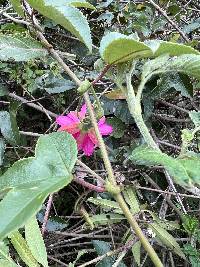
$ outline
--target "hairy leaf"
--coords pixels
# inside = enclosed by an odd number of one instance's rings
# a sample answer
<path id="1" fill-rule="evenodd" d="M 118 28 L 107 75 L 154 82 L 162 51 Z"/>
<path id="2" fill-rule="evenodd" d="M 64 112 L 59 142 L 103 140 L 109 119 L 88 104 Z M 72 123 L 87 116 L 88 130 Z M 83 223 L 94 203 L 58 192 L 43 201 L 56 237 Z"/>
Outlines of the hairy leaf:
<path id="1" fill-rule="evenodd" d="M 25 225 L 29 218 L 33 217 L 41 209 L 42 204 L 49 194 L 57 191 L 62 188 L 68 184 L 72 181 L 72 176 L 66 175 L 63 177 L 55 177 L 55 179 L 52 179 L 34 182 L 25 186 L 20 186 L 10 190 L 0 203 L 0 214 L 1 218 L 0 225 L 0 240 L 4 238 L 14 231 Z"/>
<path id="2" fill-rule="evenodd" d="M 122 212 L 117 202 L 110 200 L 106 199 L 102 199 L 90 197 L 88 200 L 90 202 L 96 205 L 98 205 L 106 209 L 114 209 L 114 212 L 121 214 L 122 214 Z"/>
<path id="3" fill-rule="evenodd" d="M 101 56 L 105 61 L 107 63 L 111 64 L 115 64 L 127 61 L 136 58 L 156 57 L 160 55 L 167 54 L 171 56 L 178 56 L 184 54 L 200 54 L 198 51 L 191 47 L 180 44 L 173 43 L 162 41 L 154 40 L 143 43 L 135 39 L 131 36 L 127 36 L 116 32 L 112 32 L 103 37 L 101 41 L 100 48 L 100 52 Z"/>
<path id="4" fill-rule="evenodd" d="M 179 245 L 173 236 L 170 234 L 157 223 L 156 222 L 154 223 L 149 224 L 149 228 L 151 228 L 156 235 L 156 239 L 158 239 L 162 244 L 171 249 L 173 249 L 171 250 L 182 258 L 185 259 L 185 256 L 181 249 Z"/>
<path id="5" fill-rule="evenodd" d="M 48 267 L 47 254 L 46 249 L 42 235 L 37 221 L 35 217 L 33 217 L 26 223 L 25 228 L 25 235 L 26 241 L 31 252 L 37 261 L 45 267 Z"/>
<path id="6" fill-rule="evenodd" d="M 59 177 L 69 177 L 76 161 L 77 157 L 77 148 L 76 143 L 72 136 L 65 132 L 57 132 L 47 135 L 41 136 L 38 140 L 35 151 L 35 157 L 31 157 L 26 159 L 19 160 L 0 177 L 0 190 L 3 190 L 38 181 L 51 180 L 52 178 L 55 182 Z"/>
<path id="7" fill-rule="evenodd" d="M 151 50 L 148 46 L 141 42 L 140 42 L 129 36 L 124 35 L 119 33 L 116 33 L 112 32 L 103 37 L 101 41 L 100 48 L 100 53 L 102 58 L 109 64 L 114 64 L 127 61 L 133 58 L 150 56 L 149 55 L 151 54 Z"/>
<path id="8" fill-rule="evenodd" d="M 162 165 L 169 173 L 175 180 L 178 183 L 182 184 L 189 183 L 191 180 L 189 175 L 188 174 L 186 169 L 182 163 L 177 159 L 175 159 L 167 155 L 152 148 L 144 146 L 137 147 L 139 148 L 134 149 L 130 158 L 132 160 L 137 164 L 140 165 L 152 166 L 153 165 Z"/>
<path id="9" fill-rule="evenodd" d="M 39 265 L 36 260 L 33 256 L 25 240 L 19 232 L 15 232 L 9 236 L 10 239 L 12 244 L 16 250 L 20 257 L 23 262 L 29 267 L 39 267 Z"/>
<path id="10" fill-rule="evenodd" d="M 74 1 L 67 1 L 59 0 L 28 0 L 27 2 L 36 10 L 42 14 L 43 15 L 49 18 L 58 24 L 59 24 L 76 36 L 81 42 L 85 43 L 91 53 L 92 47 L 92 43 L 89 25 L 86 19 L 83 15 L 81 11 L 74 7 L 69 5 L 70 4 L 72 5 Z M 79 3 L 82 1 L 78 1 Z"/>
<path id="11" fill-rule="evenodd" d="M 31 59 L 39 58 L 43 58 L 44 57 L 48 54 L 46 49 L 44 49 L 40 43 L 29 37 L 25 37 L 20 35 L 16 35 L 10 36 L 12 35 L 6 35 L 6 36 L 1 34 L 0 37 L 0 60 L 3 61 L 13 60 L 18 62 L 23 61 L 27 61 Z"/>

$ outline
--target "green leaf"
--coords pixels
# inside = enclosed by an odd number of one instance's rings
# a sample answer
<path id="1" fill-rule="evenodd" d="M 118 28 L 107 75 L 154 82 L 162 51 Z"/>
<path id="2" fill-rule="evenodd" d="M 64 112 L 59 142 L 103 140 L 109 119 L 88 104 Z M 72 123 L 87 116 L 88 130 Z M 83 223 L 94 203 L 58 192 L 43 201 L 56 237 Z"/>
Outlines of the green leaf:
<path id="1" fill-rule="evenodd" d="M 42 14 L 43 15 L 49 18 L 58 24 L 59 24 L 76 36 L 77 38 L 87 46 L 90 52 L 92 51 L 92 42 L 91 38 L 90 29 L 87 21 L 81 11 L 74 7 L 69 5 L 70 1 L 71 3 L 74 2 L 70 0 L 68 4 L 67 1 L 59 0 L 28 0 L 27 2 L 36 10 Z M 77 1 L 80 2 L 82 1 Z"/>
<path id="2" fill-rule="evenodd" d="M 40 137 L 37 143 L 36 150 L 36 155 L 37 156 L 17 161 L 4 175 L 2 175 L 0 180 L 1 190 L 4 190 L 12 188 L 3 199 L 0 203 L 0 216 L 2 219 L 0 222 L 0 239 L 4 238 L 11 232 L 21 227 L 26 223 L 28 219 L 35 215 L 40 209 L 43 202 L 49 194 L 57 191 L 71 182 L 72 178 L 71 172 L 77 159 L 77 151 L 76 142 L 70 134 L 63 132 L 57 132 Z"/>
<path id="3" fill-rule="evenodd" d="M 29 248 L 31 252 L 34 257 L 42 266 L 47 267 L 48 267 L 47 254 L 45 245 L 40 229 L 37 221 L 35 217 L 33 217 L 26 223 L 25 228 L 25 238 Z"/>
<path id="4" fill-rule="evenodd" d="M 46 49 L 44 49 L 40 43 L 29 37 L 25 37 L 20 35 L 16 35 L 10 36 L 12 35 L 6 35 L 6 36 L 1 34 L 0 37 L 0 60 L 3 61 L 13 60 L 18 62 L 23 61 L 27 61 L 31 59 L 39 58 L 43 58 L 48 54 Z"/>
<path id="5" fill-rule="evenodd" d="M 167 155 L 152 148 L 144 146 L 137 147 L 139 148 L 134 149 L 130 158 L 132 160 L 137 164 L 140 165 L 152 166 L 153 165 L 162 165 L 169 173 L 174 179 L 177 183 L 179 183 L 183 185 L 188 183 L 191 181 L 191 177 L 188 174 L 186 169 L 179 159 L 175 159 Z"/>
<path id="6" fill-rule="evenodd" d="M 20 265 L 18 265 L 13 262 L 7 261 L 9 260 L 5 260 L 1 259 L 3 260 L 0 259 L 0 267 L 20 267 Z"/>
<path id="7" fill-rule="evenodd" d="M 50 82 L 45 84 L 43 88 L 46 91 L 50 94 L 53 94 L 62 93 L 69 90 L 74 89 L 76 87 L 75 83 L 69 80 L 63 79 L 62 78 L 60 79 L 55 77 L 51 79 Z"/>
<path id="8" fill-rule="evenodd" d="M 63 5 L 67 5 L 81 8 L 84 8 L 93 9 L 94 11 L 95 7 L 93 5 L 84 0 L 77 0 L 79 1 L 75 0 L 60 0 L 56 2 L 58 3 L 57 4 Z"/>
<path id="9" fill-rule="evenodd" d="M 98 215 L 92 215 L 90 218 L 93 223 L 94 224 L 98 226 L 99 225 L 106 225 L 110 224 L 110 225 L 114 223 L 118 223 L 125 219 L 127 219 L 122 215 L 114 213 L 102 213 Z"/>
<path id="10" fill-rule="evenodd" d="M 41 208 L 42 204 L 49 194 L 55 192 L 59 190 L 68 184 L 72 181 L 72 176 L 68 176 L 67 174 L 63 177 L 55 177 L 55 179 L 52 179 L 34 182 L 30 184 L 14 188 L 14 189 L 10 190 L 0 203 L 0 214 L 1 218 L 0 225 L 0 241 L 7 236 L 12 232 L 15 231 L 21 227 L 23 227 L 30 218 L 36 215 L 36 214 Z"/>
<path id="11" fill-rule="evenodd" d="M 145 57 L 151 55 L 151 50 L 148 46 L 143 43 L 136 40 L 130 36 L 127 36 L 116 32 L 112 32 L 103 37 L 100 44 L 100 53 L 102 58 L 109 64 L 116 64 L 118 63 L 127 61 L 134 58 L 141 57 Z"/>
<path id="12" fill-rule="evenodd" d="M 16 123 L 13 119 L 9 113 L 10 112 L 5 111 L 1 111 L 0 114 L 0 129 L 3 136 L 10 144 L 15 145 L 19 143 L 19 131 L 16 125 Z"/>
<path id="13" fill-rule="evenodd" d="M 124 124 L 120 119 L 116 117 L 111 117 L 113 118 L 108 118 L 107 120 L 108 124 L 109 124 L 113 127 L 113 131 L 111 135 L 112 136 L 115 138 L 119 138 L 123 137 L 124 133 L 126 128 Z"/>
<path id="14" fill-rule="evenodd" d="M 10 239 L 12 244 L 16 250 L 20 257 L 23 262 L 29 267 L 39 267 L 39 265 L 36 260 L 33 256 L 25 240 L 19 232 L 15 232 L 9 236 Z"/>
<path id="15" fill-rule="evenodd" d="M 184 54 L 200 54 L 198 51 L 191 47 L 180 44 L 167 42 L 163 41 L 154 40 L 143 43 L 135 39 L 131 36 L 127 36 L 116 32 L 112 32 L 103 37 L 100 44 L 100 52 L 101 56 L 105 61 L 107 63 L 111 64 L 115 64 L 127 61 L 136 58 L 156 57 L 160 55 L 167 54 L 171 56 L 178 56 Z"/>
<path id="16" fill-rule="evenodd" d="M 142 242 L 138 241 L 132 246 L 132 252 L 134 259 L 138 266 L 140 266 L 141 262 L 141 243 Z"/>
<path id="17" fill-rule="evenodd" d="M 185 256 L 175 238 L 159 225 L 159 224 L 155 222 L 150 224 L 149 223 L 149 227 L 156 235 L 156 239 L 157 239 L 164 245 L 169 248 L 173 250 L 173 252 L 180 256 L 181 258 L 185 259 Z"/>
<path id="18" fill-rule="evenodd" d="M 22 7 L 21 1 L 19 0 L 9 0 L 15 10 L 20 16 L 24 17 L 24 11 Z"/>
<path id="19" fill-rule="evenodd" d="M 104 208 L 109 210 L 114 209 L 114 212 L 121 214 L 123 213 L 120 208 L 117 202 L 111 200 L 105 199 L 95 198 L 91 197 L 87 200 L 90 202 L 96 205 L 98 205 Z"/>
<path id="20" fill-rule="evenodd" d="M 5 142 L 3 138 L 0 138 L 0 168 L 3 164 L 4 158 L 5 146 Z"/>
<path id="21" fill-rule="evenodd" d="M 179 56 L 185 54 L 194 54 L 199 55 L 200 53 L 198 50 L 196 50 L 193 48 L 192 47 L 181 44 L 169 42 L 158 40 L 151 40 L 149 41 L 148 41 L 144 44 L 147 44 L 151 49 L 153 53 L 153 57 L 157 57 L 161 55 L 167 54 L 171 56 Z"/>
<path id="22" fill-rule="evenodd" d="M 169 56 L 165 55 L 149 61 L 143 66 L 142 79 L 147 81 L 152 75 L 163 73 L 171 73 L 178 72 L 183 73 L 198 79 L 200 80 L 200 55 L 183 55 L 176 58 L 169 58 Z"/>
<path id="23" fill-rule="evenodd" d="M 138 213 L 139 211 L 140 213 L 140 208 L 136 195 L 136 193 L 135 193 L 133 188 L 129 187 L 127 187 L 123 192 L 126 202 L 128 203 L 131 209 L 132 214 L 134 215 Z"/>
<path id="24" fill-rule="evenodd" d="M 200 127 L 200 112 L 198 111 L 199 112 L 195 111 L 191 111 L 190 113 L 189 111 L 189 115 L 195 126 L 196 127 Z"/>
<path id="25" fill-rule="evenodd" d="M 56 132 L 48 135 L 44 135 L 39 138 L 36 146 L 35 153 L 35 157 L 31 157 L 26 159 L 19 160 L 0 177 L 0 190 L 3 190 L 38 181 L 50 180 L 51 179 L 55 180 L 60 177 L 66 177 L 70 176 L 75 163 L 77 158 L 77 147 L 76 142 L 73 137 L 69 134 L 65 132 Z"/>
<path id="26" fill-rule="evenodd" d="M 192 21 L 192 22 L 188 24 L 183 27 L 183 32 L 187 33 L 188 35 L 191 31 L 192 32 L 200 28 L 200 19 L 198 18 Z"/>

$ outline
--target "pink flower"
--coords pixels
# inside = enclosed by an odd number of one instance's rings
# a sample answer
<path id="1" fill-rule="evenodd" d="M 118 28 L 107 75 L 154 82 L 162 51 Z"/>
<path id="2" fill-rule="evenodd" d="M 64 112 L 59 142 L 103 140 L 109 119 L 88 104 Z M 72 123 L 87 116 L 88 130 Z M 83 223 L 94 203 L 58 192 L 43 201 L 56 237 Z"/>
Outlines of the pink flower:
<path id="1" fill-rule="evenodd" d="M 78 148 L 79 151 L 83 151 L 86 156 L 90 156 L 93 154 L 94 150 L 98 145 L 98 141 L 94 130 L 88 123 L 86 115 L 87 109 L 85 103 L 81 108 L 81 112 L 71 111 L 68 115 L 64 116 L 58 116 L 56 120 L 56 122 L 61 126 L 58 131 L 65 131 L 73 135 L 77 142 Z M 103 137 L 104 135 L 109 135 L 111 134 L 113 130 L 112 126 L 108 125 L 105 121 L 105 117 L 103 117 L 98 121 L 98 126 L 99 130 Z"/>

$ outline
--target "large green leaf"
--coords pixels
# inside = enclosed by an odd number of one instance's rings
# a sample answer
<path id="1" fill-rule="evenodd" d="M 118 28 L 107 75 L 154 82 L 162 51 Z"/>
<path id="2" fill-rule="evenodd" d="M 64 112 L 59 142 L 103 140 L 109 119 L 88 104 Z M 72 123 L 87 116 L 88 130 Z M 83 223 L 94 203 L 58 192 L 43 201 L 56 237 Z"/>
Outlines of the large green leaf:
<path id="1" fill-rule="evenodd" d="M 3 61 L 13 60 L 16 61 L 27 61 L 31 59 L 38 58 L 42 58 L 46 56 L 48 54 L 46 49 L 44 49 L 40 43 L 29 37 L 25 37 L 20 35 L 8 35 L 6 36 L 1 34 L 0 37 L 0 60 Z"/>
<path id="2" fill-rule="evenodd" d="M 26 241 L 31 252 L 37 261 L 44 267 L 48 267 L 47 254 L 46 249 L 42 235 L 37 221 L 35 217 L 33 217 L 26 223 L 25 228 L 25 233 Z"/>
<path id="3" fill-rule="evenodd" d="M 167 54 L 171 56 L 178 56 L 184 54 L 200 54 L 198 51 L 191 47 L 180 44 L 173 43 L 162 41 L 155 40 L 144 43 L 134 39 L 132 36 L 127 36 L 116 32 L 112 32 L 103 37 L 101 41 L 100 48 L 100 52 L 101 56 L 107 63 L 111 64 L 115 64 L 127 61 L 136 58 L 156 57 L 160 55 Z"/>
<path id="4" fill-rule="evenodd" d="M 144 146 L 141 146 L 135 149 L 134 149 L 130 158 L 132 160 L 137 164 L 140 165 L 152 166 L 153 165 L 162 165 L 169 173 L 174 179 L 177 183 L 179 183 L 183 185 L 185 185 L 191 181 L 191 178 L 188 173 L 187 170 L 180 160 L 176 159 L 173 158 L 167 155 L 152 148 Z"/>
<path id="5" fill-rule="evenodd" d="M 144 57 L 148 56 L 152 54 L 151 50 L 148 46 L 141 42 L 140 42 L 129 36 L 124 35 L 119 33 L 112 32 L 103 37 L 101 41 L 100 47 L 100 51 L 101 57 L 107 62 L 105 63 L 111 64 L 123 62 L 127 61 L 133 58 L 140 57 Z"/>
<path id="6" fill-rule="evenodd" d="M 27 243 L 20 233 L 17 231 L 13 233 L 9 236 L 12 244 L 23 262 L 29 267 L 39 267 L 39 265 L 34 257 L 31 252 L 27 244 Z"/>
<path id="7" fill-rule="evenodd" d="M 35 9 L 43 15 L 49 18 L 58 24 L 59 24 L 69 31 L 73 34 L 88 47 L 88 48 L 91 53 L 92 47 L 92 42 L 91 38 L 90 29 L 87 21 L 81 11 L 74 7 L 69 5 L 74 3 L 75 6 L 75 1 L 67 1 L 59 0 L 28 0 L 27 2 Z M 80 3 L 82 1 L 76 1 Z"/>
<path id="8" fill-rule="evenodd" d="M 76 142 L 71 135 L 65 132 L 57 132 L 42 136 L 38 140 L 35 152 L 35 157 L 26 158 L 18 161 L 10 168 L 0 177 L 0 190 L 4 190 L 37 181 L 51 180 L 55 181 L 60 177 L 69 177 L 76 161 L 77 157 L 77 149 Z"/>
<path id="9" fill-rule="evenodd" d="M 179 55 L 181 56 L 175 58 L 171 58 L 167 55 L 164 55 L 155 59 L 149 61 L 144 64 L 143 69 L 142 76 L 142 80 L 146 81 L 151 77 L 156 74 L 165 73 L 171 73 L 178 72 L 183 73 L 198 79 L 200 80 L 200 55 L 196 55 L 189 54 L 185 55 Z"/>
<path id="10" fill-rule="evenodd" d="M 34 182 L 25 186 L 20 186 L 10 190 L 0 203 L 0 215 L 1 219 L 0 224 L 0 240 L 4 238 L 14 231 L 25 225 L 29 218 L 35 216 L 37 212 L 41 209 L 42 204 L 46 198 L 49 194 L 57 191 L 65 186 L 72 181 L 72 176 L 66 175 L 63 177 L 55 177 L 55 179 L 52 179 Z"/>

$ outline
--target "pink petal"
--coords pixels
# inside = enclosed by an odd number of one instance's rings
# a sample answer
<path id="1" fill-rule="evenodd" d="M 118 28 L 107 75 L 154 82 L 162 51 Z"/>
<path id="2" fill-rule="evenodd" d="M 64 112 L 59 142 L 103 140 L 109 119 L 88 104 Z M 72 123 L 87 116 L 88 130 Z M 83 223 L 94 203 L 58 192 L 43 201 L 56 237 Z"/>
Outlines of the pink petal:
<path id="1" fill-rule="evenodd" d="M 81 108 L 81 110 L 78 114 L 80 119 L 83 120 L 85 117 L 87 111 L 87 107 L 85 103 Z"/>
<path id="2" fill-rule="evenodd" d="M 100 125 L 104 124 L 106 119 L 105 120 L 105 116 L 104 116 L 99 120 L 98 125 L 98 126 L 102 126 Z"/>
<path id="3" fill-rule="evenodd" d="M 78 150 L 82 150 L 83 148 L 83 146 L 85 138 L 87 135 L 86 133 L 82 133 L 80 132 L 76 137 L 77 144 L 78 146 Z"/>
<path id="4" fill-rule="evenodd" d="M 56 119 L 57 124 L 59 124 L 61 126 L 65 126 L 70 125 L 73 121 L 67 116 L 58 116 Z"/>
<path id="5" fill-rule="evenodd" d="M 57 130 L 61 131 L 65 131 L 71 134 L 74 134 L 80 132 L 79 125 L 79 123 L 73 123 L 67 126 L 62 126 Z"/>
<path id="6" fill-rule="evenodd" d="M 74 122 L 80 122 L 79 118 L 78 117 L 78 113 L 76 111 L 72 111 L 66 116 L 69 118 Z"/>
<path id="7" fill-rule="evenodd" d="M 93 129 L 89 131 L 88 134 L 88 135 L 92 142 L 96 145 L 98 145 L 98 140 L 96 136 L 95 132 Z"/>
<path id="8" fill-rule="evenodd" d="M 94 143 L 92 141 L 88 135 L 86 135 L 84 139 L 83 145 L 82 149 L 85 155 L 87 156 L 91 156 L 93 154 L 95 147 Z"/>
<path id="9" fill-rule="evenodd" d="M 112 133 L 113 129 L 114 128 L 106 123 L 105 122 L 105 117 L 103 117 L 99 120 L 98 125 L 98 127 L 100 131 L 101 134 L 104 135 L 108 135 Z"/>

